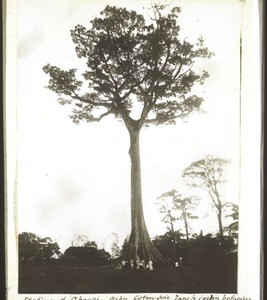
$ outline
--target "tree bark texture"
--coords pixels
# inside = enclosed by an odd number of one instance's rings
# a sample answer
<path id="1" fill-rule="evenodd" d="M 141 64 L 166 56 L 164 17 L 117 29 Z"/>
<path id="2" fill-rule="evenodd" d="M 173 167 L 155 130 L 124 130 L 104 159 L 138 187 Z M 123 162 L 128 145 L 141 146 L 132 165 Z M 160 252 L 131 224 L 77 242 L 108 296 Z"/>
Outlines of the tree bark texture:
<path id="1" fill-rule="evenodd" d="M 129 129 L 130 139 L 130 148 L 129 153 L 131 161 L 131 226 L 132 228 L 128 248 L 128 259 L 139 260 L 162 260 L 164 259 L 152 243 L 149 236 L 145 222 L 143 210 L 142 198 L 141 177 L 140 155 L 139 144 L 139 139 L 140 129 L 136 128 Z"/>
<path id="2" fill-rule="evenodd" d="M 220 205 L 218 208 L 217 219 L 218 217 L 219 230 L 220 236 L 223 241 L 223 235 L 224 237 L 223 232 L 222 217 L 222 209 Z"/>

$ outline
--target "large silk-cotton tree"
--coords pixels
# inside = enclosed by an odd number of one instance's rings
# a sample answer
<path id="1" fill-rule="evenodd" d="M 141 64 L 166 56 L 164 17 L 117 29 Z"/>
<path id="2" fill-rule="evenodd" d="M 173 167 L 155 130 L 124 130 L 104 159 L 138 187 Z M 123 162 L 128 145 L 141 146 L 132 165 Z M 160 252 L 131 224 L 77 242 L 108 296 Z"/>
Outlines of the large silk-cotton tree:
<path id="1" fill-rule="evenodd" d="M 204 42 L 201 37 L 193 45 L 185 39 L 179 39 L 180 28 L 177 22 L 180 8 L 175 7 L 169 13 L 164 15 L 164 7 L 155 5 L 150 11 L 153 15 L 149 18 L 128 9 L 108 6 L 101 12 L 99 17 L 93 19 L 88 30 L 83 25 L 77 25 L 70 33 L 75 46 L 77 56 L 86 62 L 86 70 L 80 77 L 76 76 L 76 69 L 63 70 L 56 66 L 46 65 L 43 69 L 50 77 L 48 88 L 59 95 L 59 102 L 63 104 L 68 103 L 73 105 L 73 112 L 71 116 L 74 122 L 78 123 L 83 120 L 88 122 L 99 121 L 103 118 L 110 115 L 122 120 L 129 133 L 130 139 L 130 146 L 129 153 L 131 161 L 131 221 L 132 229 L 129 241 L 129 259 L 163 259 L 151 242 L 145 223 L 142 203 L 141 174 L 139 144 L 139 136 L 141 128 L 146 125 L 175 124 L 175 120 L 186 116 L 195 111 L 199 110 L 203 99 L 192 93 L 191 89 L 195 83 L 203 84 L 208 74 L 205 70 L 199 74 L 193 70 L 195 61 L 202 58 L 208 58 L 213 54 L 204 46 Z"/>

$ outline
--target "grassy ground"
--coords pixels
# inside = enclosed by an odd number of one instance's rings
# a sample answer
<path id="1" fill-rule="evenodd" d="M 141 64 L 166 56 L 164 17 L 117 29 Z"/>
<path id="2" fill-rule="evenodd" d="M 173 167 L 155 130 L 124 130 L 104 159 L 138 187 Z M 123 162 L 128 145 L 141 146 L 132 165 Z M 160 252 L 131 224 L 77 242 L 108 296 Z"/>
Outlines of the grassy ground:
<path id="1" fill-rule="evenodd" d="M 19 277 L 19 293 L 61 293 L 65 294 L 72 293 L 146 293 L 150 292 L 159 293 L 173 293 L 177 292 L 188 293 L 236 293 L 237 285 L 237 275 L 236 266 L 223 266 L 219 268 L 209 267 L 184 268 L 179 270 L 157 270 L 153 271 L 135 270 L 118 270 L 110 268 L 71 267 L 55 265 L 46 266 L 44 265 L 24 266 L 20 268 Z"/>

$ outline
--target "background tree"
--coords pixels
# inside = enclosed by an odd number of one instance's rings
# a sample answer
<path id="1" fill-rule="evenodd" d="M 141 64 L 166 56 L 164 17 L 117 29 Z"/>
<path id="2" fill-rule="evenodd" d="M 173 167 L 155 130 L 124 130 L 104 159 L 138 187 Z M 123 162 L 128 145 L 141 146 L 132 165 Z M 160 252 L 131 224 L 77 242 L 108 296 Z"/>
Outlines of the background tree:
<path id="1" fill-rule="evenodd" d="M 198 216 L 192 213 L 192 211 L 195 207 L 197 201 L 195 197 L 191 196 L 192 197 L 187 197 L 179 199 L 176 200 L 175 203 L 176 208 L 180 210 L 181 212 L 179 219 L 184 221 L 185 233 L 187 240 L 189 240 L 189 235 L 190 227 L 188 223 L 188 219 L 194 220 L 192 219 L 198 219 Z"/>
<path id="2" fill-rule="evenodd" d="M 174 231 L 174 233 L 172 233 L 168 230 L 167 232 L 162 235 L 158 235 L 153 238 L 152 241 L 154 245 L 163 256 L 170 261 L 174 262 L 173 263 L 177 261 L 177 258 L 181 255 L 179 247 L 182 243 L 183 240 L 181 238 L 185 235 L 178 230 Z M 174 244 L 174 240 L 175 238 L 175 242 Z"/>
<path id="3" fill-rule="evenodd" d="M 97 249 L 98 249 L 98 247 L 95 241 L 90 241 L 86 242 L 83 246 L 84 247 L 91 247 Z"/>
<path id="4" fill-rule="evenodd" d="M 114 232 L 113 232 L 106 236 L 103 243 L 103 248 L 108 251 L 111 255 L 112 259 L 117 258 L 120 256 L 121 252 L 121 247 L 118 234 Z"/>
<path id="5" fill-rule="evenodd" d="M 111 246 L 111 256 L 113 259 L 119 257 L 120 253 L 119 240 L 118 234 L 114 234 L 114 238 Z"/>
<path id="6" fill-rule="evenodd" d="M 19 244 L 19 263 L 32 263 L 46 261 L 50 260 L 50 259 L 59 257 L 61 254 L 60 249 L 57 243 L 52 241 L 53 240 L 49 237 L 42 238 L 35 234 L 30 232 L 24 232 L 19 234 L 18 238 Z"/>
<path id="7" fill-rule="evenodd" d="M 70 265 L 81 265 L 96 266 L 100 266 L 107 265 L 108 264 L 111 257 L 109 253 L 103 249 L 99 249 L 94 246 L 71 246 L 65 250 L 62 260 L 65 264 Z"/>
<path id="8" fill-rule="evenodd" d="M 71 243 L 71 246 L 74 247 L 92 247 L 98 249 L 98 246 L 96 242 L 94 241 L 90 241 L 90 238 L 86 235 L 76 234 Z"/>
<path id="9" fill-rule="evenodd" d="M 201 188 L 205 189 L 208 193 L 216 210 L 217 217 L 219 228 L 219 233 L 222 240 L 223 238 L 223 231 L 222 218 L 223 204 L 219 190 L 219 188 L 225 180 L 223 176 L 223 172 L 226 166 L 229 161 L 221 158 L 209 155 L 202 159 L 194 162 L 187 168 L 183 172 L 183 177 L 187 177 L 193 180 L 192 186 Z"/>
<path id="10" fill-rule="evenodd" d="M 124 240 L 122 244 L 122 245 L 120 252 L 120 256 L 123 258 L 121 259 L 127 260 L 129 244 L 129 236 L 127 236 Z"/>
<path id="11" fill-rule="evenodd" d="M 181 195 L 179 196 L 181 197 L 176 197 L 175 202 L 175 209 L 181 212 L 180 216 L 178 218 L 179 220 L 183 220 L 185 229 L 186 237 L 188 241 L 189 239 L 189 235 L 190 227 L 188 221 L 189 219 L 194 220 L 192 219 L 196 219 L 200 218 L 195 214 L 194 215 L 194 211 L 199 201 L 198 202 L 199 199 L 193 196 L 185 197 Z"/>
<path id="12" fill-rule="evenodd" d="M 163 215 L 162 222 L 164 222 L 167 226 L 168 231 L 171 238 L 173 251 L 173 255 L 174 261 L 176 258 L 176 243 L 177 243 L 174 225 L 178 218 L 175 214 L 174 193 L 177 191 L 173 190 L 170 192 L 165 193 L 158 197 L 158 202 L 155 203 L 159 205 L 158 211 Z"/>
<path id="13" fill-rule="evenodd" d="M 193 69 L 196 60 L 202 58 L 209 58 L 212 54 L 204 45 L 203 39 L 199 38 L 195 44 L 179 39 L 180 26 L 176 23 L 181 8 L 174 7 L 170 13 L 164 15 L 164 6 L 153 5 L 153 17 L 147 19 L 143 16 L 127 9 L 108 6 L 101 12 L 99 17 L 94 18 L 89 29 L 79 24 L 70 32 L 78 57 L 85 59 L 87 69 L 79 80 L 75 77 L 76 69 L 66 71 L 48 64 L 43 69 L 50 77 L 48 88 L 57 93 L 61 104 L 73 104 L 74 108 L 71 117 L 74 122 L 79 123 L 82 119 L 88 122 L 99 121 L 105 117 L 112 115 L 122 120 L 128 131 L 130 138 L 130 147 L 129 152 L 131 163 L 131 222 L 132 228 L 129 243 L 129 258 L 154 259 L 163 259 L 150 241 L 144 218 L 142 202 L 141 175 L 139 144 L 139 136 L 141 128 L 145 125 L 154 124 L 174 124 L 176 118 L 181 118 L 199 110 L 203 99 L 192 93 L 192 88 L 195 83 L 203 84 L 209 73 L 205 71 L 198 75 Z M 81 88 L 84 81 L 86 82 L 87 92 Z"/>
<path id="14" fill-rule="evenodd" d="M 239 205 L 235 203 L 229 202 L 227 202 L 224 206 L 225 212 L 226 210 L 225 217 L 227 218 L 231 218 L 232 220 L 232 222 L 225 228 L 228 232 L 230 237 L 231 236 L 237 239 L 238 235 L 239 221 Z"/>
<path id="15" fill-rule="evenodd" d="M 87 243 L 90 243 L 90 241 L 89 237 L 85 235 L 78 234 L 76 235 L 75 235 L 71 243 L 73 247 L 74 246 L 83 246 Z"/>
<path id="16" fill-rule="evenodd" d="M 175 232 L 173 224 L 177 220 L 181 220 L 184 222 L 185 234 L 188 241 L 189 237 L 189 226 L 188 219 L 197 219 L 198 217 L 193 212 L 198 202 L 197 198 L 192 196 L 188 197 L 185 197 L 179 193 L 174 189 L 170 191 L 165 193 L 158 197 L 159 201 L 158 204 L 160 205 L 159 210 L 163 215 L 162 221 L 170 225 L 169 230 L 173 233 Z"/>

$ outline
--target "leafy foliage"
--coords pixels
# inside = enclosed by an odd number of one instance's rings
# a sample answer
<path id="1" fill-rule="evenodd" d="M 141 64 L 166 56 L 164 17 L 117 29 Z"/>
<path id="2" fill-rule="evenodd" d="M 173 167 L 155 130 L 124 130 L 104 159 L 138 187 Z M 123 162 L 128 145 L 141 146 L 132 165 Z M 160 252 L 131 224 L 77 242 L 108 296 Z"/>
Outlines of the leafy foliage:
<path id="1" fill-rule="evenodd" d="M 229 202 L 224 205 L 224 209 L 228 211 L 227 215 L 224 217 L 233 219 L 232 220 L 232 222 L 224 229 L 227 230 L 229 233 L 229 235 L 235 237 L 233 238 L 237 238 L 238 237 L 239 221 L 239 208 L 238 204 Z"/>
<path id="2" fill-rule="evenodd" d="M 178 218 L 176 214 L 175 216 L 175 199 L 177 199 L 178 195 L 176 191 L 174 190 L 171 191 L 163 194 L 157 198 L 159 200 L 155 203 L 158 205 L 159 205 L 158 211 L 163 215 L 162 220 L 162 222 L 166 223 L 167 225 L 168 230 L 174 230 L 174 229 L 169 227 L 169 226 L 173 227 L 174 222 L 179 219 Z"/>
<path id="3" fill-rule="evenodd" d="M 180 234 L 177 230 L 177 242 L 175 245 L 176 258 L 174 261 L 173 254 L 173 243 L 172 238 L 168 232 L 162 235 L 156 236 L 152 241 L 155 246 L 165 258 L 169 260 L 172 267 L 174 264 L 174 262 L 179 260 L 179 256 L 183 258 L 185 266 L 190 267 L 202 266 L 211 267 L 209 266 L 216 267 L 223 266 L 226 262 L 231 264 L 232 263 L 236 264 L 237 262 L 236 250 L 236 246 L 231 238 L 226 238 L 223 244 L 221 243 L 220 238 L 214 237 L 210 234 L 204 235 L 199 235 L 195 234 L 188 240 L 184 239 L 184 235 Z M 233 256 L 229 259 L 228 255 Z"/>
<path id="4" fill-rule="evenodd" d="M 195 209 L 199 199 L 195 197 L 191 196 L 189 197 L 185 197 L 179 193 L 174 189 L 170 191 L 162 194 L 158 199 L 159 210 L 163 215 L 162 221 L 168 225 L 168 230 L 174 233 L 174 225 L 175 221 L 179 220 L 183 220 L 184 222 L 187 239 L 189 238 L 189 228 L 188 219 L 198 219 L 197 215 L 193 213 Z"/>
<path id="5" fill-rule="evenodd" d="M 94 241 L 90 241 L 89 237 L 87 235 L 77 234 L 79 235 L 75 235 L 72 241 L 72 246 L 77 247 L 93 247 L 97 249 L 98 249 L 98 246 L 96 242 Z"/>
<path id="6" fill-rule="evenodd" d="M 116 258 L 118 258 L 120 255 L 119 239 L 119 237 L 118 236 L 116 233 L 113 235 L 114 237 L 111 247 L 111 255 L 113 259 Z"/>
<path id="7" fill-rule="evenodd" d="M 199 160 L 194 162 L 188 167 L 183 171 L 183 177 L 187 177 L 193 179 L 192 186 L 197 186 L 206 189 L 209 193 L 213 194 L 217 193 L 218 186 L 225 181 L 223 176 L 223 172 L 226 166 L 229 162 L 228 160 L 224 159 L 211 155 L 207 155 L 207 156 Z"/>
<path id="8" fill-rule="evenodd" d="M 98 247 L 95 241 L 88 241 L 90 242 L 86 242 L 83 246 L 84 247 L 89 247 L 93 248 L 98 249 Z"/>
<path id="9" fill-rule="evenodd" d="M 62 254 L 60 253 L 58 244 L 52 241 L 53 240 L 49 237 L 42 238 L 33 233 L 29 232 L 24 232 L 19 234 L 18 240 L 19 242 L 19 263 L 30 263 L 46 261 L 58 257 Z"/>
<path id="10" fill-rule="evenodd" d="M 74 103 L 75 107 L 71 117 L 76 124 L 82 120 L 89 121 L 99 121 L 104 117 L 111 114 L 124 120 L 126 124 L 133 120 L 130 113 L 141 104 L 141 112 L 138 120 L 140 125 L 154 123 L 152 124 L 175 123 L 176 117 L 184 117 L 194 111 L 199 110 L 203 99 L 191 93 L 192 88 L 195 83 L 203 84 L 208 75 L 206 71 L 198 75 L 193 69 L 195 61 L 201 58 L 210 58 L 213 54 L 205 47 L 203 38 L 201 36 L 194 45 L 179 38 L 180 27 L 177 23 L 180 8 L 174 7 L 168 15 L 163 15 L 164 6 L 154 5 L 153 10 L 154 16 L 148 20 L 142 15 L 124 8 L 118 8 L 114 6 L 108 6 L 100 13 L 100 17 L 93 18 L 89 29 L 77 24 L 70 34 L 75 45 L 77 56 L 85 60 L 87 68 L 82 77 L 89 91 L 85 94 L 79 93 L 83 82 L 75 78 L 75 69 L 64 71 L 57 67 L 47 64 L 43 69 L 50 77 L 48 88 L 60 95 L 60 104 Z"/>
<path id="11" fill-rule="evenodd" d="M 184 233 L 183 235 L 180 231 L 175 231 L 172 233 L 168 230 L 165 234 L 156 236 L 152 241 L 154 245 L 161 254 L 167 259 L 169 259 L 173 261 L 177 259 L 181 255 L 181 251 L 179 251 L 179 245 L 181 242 L 181 238 L 184 237 Z"/>
<path id="12" fill-rule="evenodd" d="M 225 180 L 223 174 L 224 170 L 226 166 L 229 162 L 228 160 L 217 157 L 211 155 L 207 155 L 207 156 L 200 160 L 194 162 L 187 168 L 183 172 L 183 177 L 187 177 L 192 179 L 192 187 L 198 187 L 203 188 L 207 190 L 211 198 L 214 205 L 217 209 L 222 206 L 221 199 L 220 201 L 219 187 Z"/>
<path id="13" fill-rule="evenodd" d="M 110 254 L 103 249 L 98 249 L 93 246 L 94 247 L 86 247 L 88 246 L 80 247 L 72 247 L 74 246 L 67 248 L 63 255 L 62 260 L 65 264 L 76 265 L 98 266 L 107 265 L 111 257 Z"/>
<path id="14" fill-rule="evenodd" d="M 199 187 L 205 189 L 209 194 L 213 204 L 216 210 L 217 215 L 219 224 L 219 231 L 221 236 L 223 236 L 222 217 L 222 212 L 223 204 L 219 190 L 220 185 L 225 181 L 223 174 L 226 166 L 229 162 L 228 160 L 219 157 L 208 155 L 200 160 L 194 162 L 188 167 L 183 171 L 183 177 L 186 177 L 192 179 L 191 185 L 195 187 Z"/>

